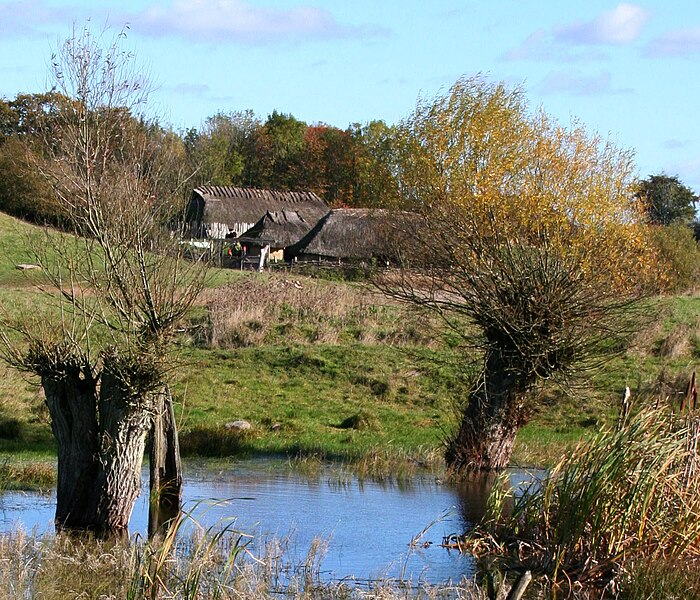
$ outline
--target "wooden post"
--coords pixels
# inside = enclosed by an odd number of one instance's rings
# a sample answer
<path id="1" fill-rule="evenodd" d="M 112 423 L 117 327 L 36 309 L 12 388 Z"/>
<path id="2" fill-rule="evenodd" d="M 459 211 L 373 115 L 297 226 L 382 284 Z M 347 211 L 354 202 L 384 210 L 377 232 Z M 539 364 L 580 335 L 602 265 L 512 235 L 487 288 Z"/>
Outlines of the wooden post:
<path id="1" fill-rule="evenodd" d="M 150 496 L 148 534 L 150 538 L 166 531 L 168 526 L 177 518 L 180 513 L 182 501 L 182 473 L 180 457 L 178 433 L 176 425 L 172 395 L 167 385 L 159 394 L 160 398 L 153 419 L 151 434 L 150 457 Z"/>
<path id="2" fill-rule="evenodd" d="M 532 578 L 532 573 L 528 570 L 523 573 L 518 579 L 515 583 L 507 597 L 506 600 L 520 600 L 528 586 Z"/>
<path id="3" fill-rule="evenodd" d="M 689 386 L 688 394 L 689 398 L 689 411 L 694 412 L 696 407 L 698 395 L 696 376 L 696 369 L 694 369 L 692 373 L 691 380 Z"/>

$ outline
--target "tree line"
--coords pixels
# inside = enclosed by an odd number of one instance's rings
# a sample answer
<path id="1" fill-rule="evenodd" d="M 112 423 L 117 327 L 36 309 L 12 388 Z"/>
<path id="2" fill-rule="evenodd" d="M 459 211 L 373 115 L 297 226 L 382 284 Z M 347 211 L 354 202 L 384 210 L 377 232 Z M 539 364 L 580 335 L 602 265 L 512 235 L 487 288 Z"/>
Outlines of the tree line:
<path id="1" fill-rule="evenodd" d="M 187 187 L 182 194 L 199 185 L 237 186 L 281 190 L 311 190 L 333 207 L 374 207 L 393 203 L 399 194 L 395 167 L 400 144 L 397 126 L 378 120 L 353 124 L 344 129 L 321 123 L 308 124 L 290 114 L 274 111 L 263 120 L 251 110 L 217 112 L 198 127 L 179 132 L 166 125 L 129 114 L 121 116 L 133 131 L 140 130 L 151 142 L 169 156 L 170 176 L 174 181 L 187 172 Z M 40 93 L 20 93 L 13 100 L 0 99 L 0 210 L 35 222 L 61 225 L 62 216 L 50 190 L 36 168 L 37 158 L 46 157 L 47 142 L 55 131 L 62 112 L 70 109 L 72 100 L 55 91 Z M 650 223 L 656 225 L 685 225 L 700 233 L 695 211 L 699 196 L 676 176 L 661 173 L 651 175 L 637 184 L 637 194 L 644 205 Z"/>
<path id="2" fill-rule="evenodd" d="M 152 144 L 161 148 L 169 157 L 169 175 L 174 181 L 180 173 L 188 173 L 186 195 L 191 187 L 204 184 L 238 186 L 282 190 L 311 190 L 335 207 L 373 207 L 394 193 L 390 168 L 395 127 L 378 120 L 353 124 L 345 129 L 323 124 L 308 124 L 291 115 L 274 111 L 263 120 L 251 110 L 218 113 L 207 118 L 199 128 L 177 131 L 156 121 L 147 121 L 132 114 L 122 115 L 129 128 L 147 136 Z M 0 210 L 40 223 L 61 224 L 63 216 L 35 165 L 48 157 L 46 149 L 62 113 L 70 109 L 73 100 L 54 91 L 43 93 L 19 94 L 12 100 L 0 99 Z"/>

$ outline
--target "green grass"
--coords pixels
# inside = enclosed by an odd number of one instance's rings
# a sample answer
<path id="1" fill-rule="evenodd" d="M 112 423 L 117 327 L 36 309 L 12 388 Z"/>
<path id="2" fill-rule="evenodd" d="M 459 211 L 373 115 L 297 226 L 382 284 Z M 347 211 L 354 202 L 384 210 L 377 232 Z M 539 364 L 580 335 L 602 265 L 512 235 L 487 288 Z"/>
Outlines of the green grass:
<path id="1" fill-rule="evenodd" d="M 341 460 L 358 477 L 410 477 L 424 468 L 433 469 L 440 463 L 442 443 L 457 424 L 456 406 L 464 399 L 467 359 L 452 337 L 434 333 L 431 323 L 373 296 L 356 284 L 312 280 L 297 274 L 261 274 L 213 269 L 201 302 L 194 310 L 173 362 L 174 389 L 184 454 L 220 457 L 254 455 L 292 456 L 291 467 L 312 473 L 327 459 Z M 539 410 L 519 434 L 512 462 L 523 465 L 550 466 L 616 422 L 622 389 L 629 385 L 638 404 L 665 399 L 678 403 L 688 377 L 700 357 L 700 296 L 678 296 L 649 301 L 646 315 L 659 315 L 641 322 L 636 338 L 624 353 L 568 390 L 548 386 L 540 392 Z M 51 464 L 56 451 L 38 382 L 0 364 L 0 488 L 37 489 L 51 485 L 55 476 Z M 0 213 L 0 303 L 5 317 L 29 315 L 47 322 L 55 310 L 39 288 L 41 272 L 16 270 L 17 263 L 33 262 L 32 246 L 41 243 L 42 230 Z M 697 565 L 684 563 L 682 569 L 658 560 L 651 564 L 636 564 L 622 584 L 622 598 L 681 597 L 689 582 L 697 581 Z M 63 560 L 59 552 L 43 565 L 35 581 L 50 581 Z M 251 431 L 238 432 L 225 428 L 226 423 L 241 419 L 251 422 Z M 25 552 L 22 539 L 12 551 Z M 241 299 L 243 310 L 231 301 Z"/>
<path id="2" fill-rule="evenodd" d="M 464 398 L 465 358 L 450 336 L 442 336 L 431 329 L 431 323 L 377 297 L 356 284 L 312 280 L 295 273 L 261 274 L 214 269 L 200 304 L 193 310 L 190 324 L 172 365 L 184 451 L 208 455 L 255 454 L 319 455 L 354 460 L 387 449 L 400 453 L 435 453 L 456 424 L 456 407 Z M 700 297 L 680 296 L 651 301 L 647 315 L 658 310 L 659 318 L 640 325 L 638 336 L 628 351 L 570 390 L 547 388 L 541 394 L 540 409 L 519 435 L 513 460 L 521 465 L 549 465 L 606 424 L 614 423 L 622 390 L 628 384 L 635 395 L 676 397 L 700 355 Z M 3 366 L 0 371 L 0 452 L 51 454 L 54 446 L 38 383 Z M 32 261 L 32 246 L 44 231 L 0 213 L 0 302 L 7 315 L 31 315 L 47 322 L 54 309 L 37 287 L 42 273 L 17 271 L 16 263 Z M 242 435 L 225 429 L 226 422 L 247 419 L 254 427 Z"/>
<path id="3" fill-rule="evenodd" d="M 18 264 L 35 263 L 35 256 L 34 249 L 41 245 L 44 232 L 41 228 L 31 225 L 0 212 L 0 281 L 3 287 L 25 287 L 33 285 L 41 279 L 39 271 L 21 271 L 16 268 Z"/>
<path id="4" fill-rule="evenodd" d="M 181 370 L 175 392 L 183 400 L 180 409 L 183 444 L 186 448 L 189 431 L 204 427 L 218 432 L 226 422 L 244 418 L 252 424 L 252 429 L 240 443 L 241 451 L 259 453 L 323 454 L 328 456 L 357 457 L 375 448 L 387 446 L 407 450 L 439 446 L 444 434 L 453 424 L 453 414 L 450 408 L 452 392 L 459 384 L 458 375 L 448 364 L 436 369 L 434 362 L 437 353 L 428 350 L 415 351 L 379 345 L 367 346 L 357 344 L 337 346 L 280 346 L 213 351 L 190 349 L 183 353 L 182 360 L 191 367 Z"/>

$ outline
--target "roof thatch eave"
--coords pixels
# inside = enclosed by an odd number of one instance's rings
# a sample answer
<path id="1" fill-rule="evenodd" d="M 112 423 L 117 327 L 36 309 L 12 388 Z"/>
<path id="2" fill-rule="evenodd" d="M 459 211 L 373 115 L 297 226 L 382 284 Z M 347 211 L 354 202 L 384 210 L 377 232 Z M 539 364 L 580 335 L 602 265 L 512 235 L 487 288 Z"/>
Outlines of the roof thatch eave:
<path id="1" fill-rule="evenodd" d="M 390 237 L 389 232 L 392 216 L 388 211 L 376 209 L 334 209 L 319 221 L 309 233 L 297 243 L 287 248 L 290 256 L 299 256 L 324 257 L 330 259 L 348 259 L 367 260 L 373 257 L 384 257 L 392 253 L 389 241 Z"/>
<path id="2" fill-rule="evenodd" d="M 268 211 L 256 224 L 240 236 L 239 240 L 258 245 L 269 245 L 276 248 L 285 248 L 301 240 L 311 229 L 313 224 L 304 219 L 297 211 L 282 210 L 273 212 Z"/>

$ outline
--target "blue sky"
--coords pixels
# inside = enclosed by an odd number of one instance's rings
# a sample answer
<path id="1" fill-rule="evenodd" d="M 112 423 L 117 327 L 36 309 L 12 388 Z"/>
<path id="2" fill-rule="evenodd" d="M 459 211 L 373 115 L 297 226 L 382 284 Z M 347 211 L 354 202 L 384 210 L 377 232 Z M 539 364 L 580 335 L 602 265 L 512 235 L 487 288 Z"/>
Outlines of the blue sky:
<path id="1" fill-rule="evenodd" d="M 18 93 L 44 90 L 50 52 L 69 34 L 73 23 L 81 25 L 89 18 L 95 31 L 105 24 L 117 29 L 128 24 L 128 43 L 159 88 L 151 97 L 160 116 L 177 129 L 197 127 L 214 112 L 250 109 L 263 118 L 275 108 L 310 122 L 322 122 L 344 128 L 351 123 L 379 119 L 393 124 L 410 113 L 419 95 L 430 97 L 450 86 L 460 76 L 481 73 L 513 85 L 522 84 L 533 106 L 540 106 L 566 124 L 577 118 L 589 129 L 611 138 L 620 146 L 635 149 L 639 177 L 661 172 L 676 175 L 700 194 L 700 3 L 695 0 L 654 0 L 624 3 L 595 0 L 580 2 L 559 0 L 49 0 L 0 0 L 0 95 L 10 100 Z"/>

